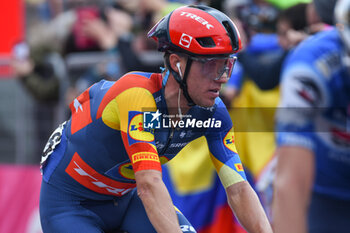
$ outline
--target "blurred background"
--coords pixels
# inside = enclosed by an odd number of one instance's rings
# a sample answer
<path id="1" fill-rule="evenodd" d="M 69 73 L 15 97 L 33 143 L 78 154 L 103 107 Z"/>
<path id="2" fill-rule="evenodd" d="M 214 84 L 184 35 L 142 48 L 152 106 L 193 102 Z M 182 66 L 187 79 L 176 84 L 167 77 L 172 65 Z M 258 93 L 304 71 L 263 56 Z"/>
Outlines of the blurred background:
<path id="1" fill-rule="evenodd" d="M 22 232 L 41 233 L 38 211 L 38 202 L 41 178 L 39 167 L 41 153 L 51 132 L 62 122 L 69 117 L 68 105 L 78 94 L 95 82 L 101 79 L 116 80 L 127 72 L 135 70 L 151 72 L 160 72 L 159 67 L 163 66 L 162 55 L 156 51 L 156 44 L 146 37 L 147 32 L 160 18 L 179 6 L 189 4 L 205 4 L 223 11 L 236 23 L 240 31 L 244 48 L 238 55 L 238 60 L 230 81 L 223 89 L 221 96 L 230 111 L 236 129 L 236 144 L 247 174 L 253 187 L 255 187 L 268 214 L 272 193 L 270 184 L 274 174 L 270 168 L 273 163 L 275 146 L 273 128 L 274 109 L 277 105 L 279 96 L 279 76 L 284 58 L 293 47 L 310 35 L 327 28 L 320 20 L 310 0 L 205 0 L 201 1 L 181 0 L 13 0 L 0 2 L 0 190 L 0 232 L 5 233 Z M 176 159 L 164 168 L 164 178 L 175 203 L 188 218 L 199 232 L 245 232 L 237 223 L 226 202 L 225 192 L 221 185 L 209 158 L 205 140 L 200 138 L 187 146 Z M 236 110 L 255 106 L 253 114 Z"/>

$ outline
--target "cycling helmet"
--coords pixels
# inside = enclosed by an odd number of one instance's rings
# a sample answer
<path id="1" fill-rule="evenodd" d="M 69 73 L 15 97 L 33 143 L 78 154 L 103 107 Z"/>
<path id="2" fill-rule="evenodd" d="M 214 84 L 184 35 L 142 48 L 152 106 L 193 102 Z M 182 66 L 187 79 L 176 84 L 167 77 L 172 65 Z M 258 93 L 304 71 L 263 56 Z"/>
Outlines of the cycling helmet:
<path id="1" fill-rule="evenodd" d="M 222 12 L 208 6 L 190 5 L 182 7 L 176 9 L 164 17 L 149 31 L 148 36 L 152 38 L 158 42 L 158 50 L 162 52 L 171 53 L 182 53 L 192 57 L 228 57 L 237 52 L 241 49 L 241 41 L 239 33 L 236 27 L 229 17 Z M 190 106 L 194 104 L 187 91 L 186 79 L 193 59 L 188 59 L 185 72 L 182 78 L 171 67 L 168 60 L 166 59 L 167 66 L 170 71 L 184 92 L 184 95 Z"/>
<path id="2" fill-rule="evenodd" d="M 213 8 L 206 6 L 199 6 L 191 5 L 178 8 L 163 18 L 152 28 L 148 34 L 148 37 L 151 37 L 157 41 L 159 51 L 176 51 L 186 53 L 190 55 L 200 55 L 204 56 L 221 55 L 227 55 L 235 53 L 241 48 L 241 42 L 238 30 L 228 16 L 221 12 Z"/>

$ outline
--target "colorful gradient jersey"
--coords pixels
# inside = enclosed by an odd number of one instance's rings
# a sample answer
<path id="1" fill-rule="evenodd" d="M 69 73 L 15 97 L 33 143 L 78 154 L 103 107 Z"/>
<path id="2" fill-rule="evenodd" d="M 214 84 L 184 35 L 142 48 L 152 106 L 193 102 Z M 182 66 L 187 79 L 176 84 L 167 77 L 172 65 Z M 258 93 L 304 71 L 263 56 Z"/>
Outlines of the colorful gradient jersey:
<path id="1" fill-rule="evenodd" d="M 164 116 L 168 115 L 164 94 L 164 88 L 168 75 L 163 79 L 161 74 L 132 72 L 115 82 L 107 81 L 101 81 L 93 85 L 73 101 L 70 106 L 72 114 L 71 118 L 64 127 L 63 134 L 59 145 L 49 157 L 43 167 L 44 180 L 47 182 L 88 198 L 105 199 L 111 196 L 121 196 L 136 187 L 134 176 L 135 172 L 148 169 L 161 170 L 161 165 L 170 160 L 191 141 L 205 135 L 209 148 L 211 158 L 223 184 L 226 187 L 232 184 L 246 179 L 235 145 L 231 119 L 222 101 L 218 97 L 213 107 L 207 108 L 196 106 L 192 107 L 183 119 L 190 127 L 164 127 L 164 124 L 169 126 L 169 121 L 164 121 L 161 128 L 144 128 L 144 112 L 161 112 Z"/>

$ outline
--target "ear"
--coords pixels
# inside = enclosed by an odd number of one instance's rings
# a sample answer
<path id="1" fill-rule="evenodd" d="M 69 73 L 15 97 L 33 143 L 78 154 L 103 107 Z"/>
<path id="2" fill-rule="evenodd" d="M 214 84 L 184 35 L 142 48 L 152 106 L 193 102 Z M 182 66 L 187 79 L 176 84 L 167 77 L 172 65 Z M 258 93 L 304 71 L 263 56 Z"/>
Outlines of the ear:
<path id="1" fill-rule="evenodd" d="M 180 72 L 178 68 L 178 65 L 176 64 L 180 63 L 181 65 L 182 61 L 182 60 L 180 56 L 176 54 L 170 54 L 169 58 L 169 62 L 171 67 L 174 71 L 178 73 Z"/>

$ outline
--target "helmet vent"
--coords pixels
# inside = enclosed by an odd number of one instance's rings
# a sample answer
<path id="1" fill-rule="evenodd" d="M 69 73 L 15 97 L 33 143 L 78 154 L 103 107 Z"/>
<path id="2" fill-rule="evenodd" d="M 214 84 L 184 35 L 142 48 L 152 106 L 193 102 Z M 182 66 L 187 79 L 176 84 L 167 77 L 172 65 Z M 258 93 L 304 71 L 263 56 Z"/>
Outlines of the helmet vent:
<path id="1" fill-rule="evenodd" d="M 196 38 L 197 42 L 203 47 L 215 47 L 216 45 L 214 41 L 211 37 L 204 37 L 200 38 Z"/>
<path id="2" fill-rule="evenodd" d="M 230 37 L 232 46 L 234 50 L 237 50 L 239 47 L 238 41 L 235 40 L 236 36 L 233 30 L 232 31 L 232 27 L 228 21 L 223 21 L 222 23 Z"/>

